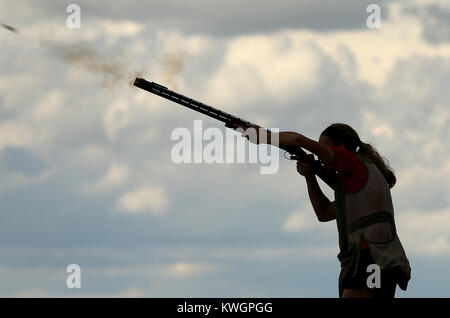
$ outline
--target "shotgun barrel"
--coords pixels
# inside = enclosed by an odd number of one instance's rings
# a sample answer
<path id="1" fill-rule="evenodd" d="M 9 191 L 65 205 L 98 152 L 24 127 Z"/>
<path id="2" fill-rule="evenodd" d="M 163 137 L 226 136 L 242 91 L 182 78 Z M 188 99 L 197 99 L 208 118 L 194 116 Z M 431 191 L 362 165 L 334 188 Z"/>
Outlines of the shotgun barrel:
<path id="1" fill-rule="evenodd" d="M 218 120 L 224 123 L 226 127 L 233 128 L 233 124 L 237 124 L 245 127 L 249 127 L 254 124 L 248 121 L 230 114 L 221 110 L 170 90 L 166 87 L 154 82 L 149 82 L 142 78 L 136 78 L 134 82 L 134 86 L 169 100 Z M 290 153 L 290 159 L 308 163 L 312 165 L 315 173 L 318 176 L 328 185 L 332 188 L 334 188 L 335 174 L 328 174 L 325 168 L 320 161 L 312 158 L 300 147 L 294 147 L 296 148 L 283 149 Z"/>

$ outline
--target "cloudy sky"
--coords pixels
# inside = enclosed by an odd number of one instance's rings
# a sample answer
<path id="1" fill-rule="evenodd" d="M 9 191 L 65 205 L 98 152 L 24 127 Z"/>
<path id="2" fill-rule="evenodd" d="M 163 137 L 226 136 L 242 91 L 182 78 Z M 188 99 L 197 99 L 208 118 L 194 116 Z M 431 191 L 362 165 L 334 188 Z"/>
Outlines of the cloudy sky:
<path id="1" fill-rule="evenodd" d="M 450 234 L 450 106 L 450 8 L 448 0 L 383 1 L 289 1 L 234 0 L 144 1 L 20 1 L 4 0 L 0 2 L 0 21 L 18 28 L 18 34 L 0 28 L 0 297 L 98 296 L 149 297 L 336 297 L 339 268 L 336 223 L 318 223 L 310 205 L 303 177 L 297 174 L 295 163 L 281 158 L 277 174 L 260 174 L 260 164 L 175 164 L 171 159 L 171 132 L 180 126 L 193 130 L 194 119 L 204 119 L 203 126 L 223 128 L 221 124 L 130 86 L 128 82 L 136 72 L 145 72 L 144 77 L 267 127 L 298 131 L 314 139 L 331 122 L 351 123 L 364 141 L 373 143 L 394 168 L 399 183 L 392 190 L 398 231 L 411 263 L 412 277 L 407 293 L 397 289 L 397 297 L 450 297 Z M 82 270 L 81 289 L 66 288 L 66 266 L 77 263 Z M 373 2 L 381 7 L 381 28 L 368 29 L 366 7 Z M 81 7 L 81 28 L 67 28 L 67 6 L 73 2 Z M 325 192 L 333 199 L 333 193 L 324 187 Z"/>

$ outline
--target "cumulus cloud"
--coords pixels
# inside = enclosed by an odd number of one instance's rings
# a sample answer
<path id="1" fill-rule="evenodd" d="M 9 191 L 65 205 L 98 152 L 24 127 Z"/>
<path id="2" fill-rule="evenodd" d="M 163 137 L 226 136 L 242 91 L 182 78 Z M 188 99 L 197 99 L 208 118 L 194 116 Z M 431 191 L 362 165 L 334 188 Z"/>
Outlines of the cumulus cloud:
<path id="1" fill-rule="evenodd" d="M 178 262 L 167 267 L 165 271 L 166 275 L 176 278 L 183 278 L 195 276 L 204 274 L 209 273 L 215 270 L 214 266 L 210 264 L 202 263 L 182 262 Z"/>
<path id="2" fill-rule="evenodd" d="M 239 0 L 217 1 L 213 3 L 201 0 L 182 1 L 176 0 L 168 0 L 164 2 L 157 2 L 147 3 L 135 0 L 131 1 L 125 6 L 119 3 L 110 3 L 106 6 L 99 6 L 86 0 L 81 0 L 76 3 L 80 5 L 83 14 L 88 13 L 90 18 L 101 20 L 123 21 L 127 21 L 132 17 L 134 22 L 142 23 L 153 29 L 167 29 L 184 30 L 190 34 L 208 34 L 214 36 L 229 37 L 244 34 L 264 32 L 268 33 L 282 29 L 309 29 L 317 31 L 324 31 L 362 28 L 365 22 L 365 9 L 371 1 L 367 0 L 324 0 L 319 3 L 313 0 L 296 1 L 286 0 L 277 1 L 277 6 L 273 6 L 273 1 L 248 0 L 246 7 Z M 32 18 L 44 19 L 50 17 L 65 16 L 65 9 L 55 0 L 47 0 L 37 8 L 18 4 L 11 6 L 0 7 L 2 13 L 10 9 L 11 15 L 24 24 Z M 386 0 L 376 2 L 385 10 Z M 90 25 L 84 22 L 83 27 Z"/>
<path id="3" fill-rule="evenodd" d="M 317 227 L 317 219 L 313 215 L 313 210 L 308 213 L 302 211 L 298 211 L 292 213 L 287 217 L 282 226 L 282 230 L 287 233 L 301 231 L 305 230 L 309 230 Z"/>
<path id="4" fill-rule="evenodd" d="M 14 120 L 8 120 L 0 123 L 0 134 L 2 137 L 0 140 L 0 150 L 7 146 L 18 146 L 16 147 L 30 146 L 32 142 L 33 138 L 33 133 L 31 128 L 27 124 L 20 121 Z"/>
<path id="5" fill-rule="evenodd" d="M 228 43 L 223 64 L 213 76 L 210 81 L 207 88 L 209 99 L 216 103 L 226 100 L 228 105 L 235 106 L 257 100 L 261 100 L 269 97 L 275 101 L 282 102 L 306 94 L 315 88 L 320 79 L 318 69 L 318 59 L 313 47 L 307 42 L 291 37 L 287 34 L 245 36 L 233 39 Z"/>
<path id="6" fill-rule="evenodd" d="M 114 189 L 124 184 L 127 179 L 129 175 L 129 167 L 123 164 L 117 163 L 112 163 L 109 168 L 105 175 L 97 181 L 93 182 L 94 183 L 89 183 L 84 186 L 84 190 L 87 192 L 102 192 Z"/>
<path id="7" fill-rule="evenodd" d="M 48 92 L 44 98 L 36 104 L 33 110 L 32 116 L 35 121 L 44 121 L 57 120 L 58 116 L 62 116 L 63 110 L 62 106 L 63 104 L 63 95 L 60 91 L 56 90 L 52 90 Z"/>
<path id="8" fill-rule="evenodd" d="M 205 99 L 214 104 L 225 104 L 230 108 L 242 107 L 246 105 L 264 103 L 268 100 L 280 106 L 288 101 L 306 99 L 318 89 L 327 89 L 326 82 L 327 78 L 322 70 L 324 60 L 329 59 L 338 67 L 342 77 L 351 84 L 361 82 L 386 90 L 385 82 L 392 76 L 393 69 L 399 61 L 418 56 L 433 58 L 450 57 L 450 44 L 443 44 L 438 47 L 430 44 L 421 37 L 422 24 L 415 16 L 404 16 L 397 2 L 389 6 L 392 11 L 388 19 L 383 20 L 383 27 L 374 31 L 365 28 L 328 33 L 320 33 L 303 30 L 284 30 L 271 34 L 248 35 L 235 37 L 226 42 L 222 64 L 211 76 L 205 88 Z M 386 126 L 377 128 L 376 134 L 393 134 Z M 412 90 L 407 94 L 420 94 L 424 89 Z"/>
<path id="9" fill-rule="evenodd" d="M 423 27 L 422 33 L 425 39 L 431 43 L 437 45 L 435 44 L 450 43 L 450 5 L 448 1 L 436 0 L 432 0 L 430 1 L 412 1 L 405 6 L 404 11 L 405 13 L 415 15 L 421 20 Z"/>
<path id="10" fill-rule="evenodd" d="M 0 240 L 11 254 L 18 245 L 30 244 L 40 251 L 54 244 L 73 246 L 103 244 L 109 247 L 101 253 L 83 254 L 85 258 L 100 267 L 94 276 L 100 277 L 113 253 L 122 255 L 113 261 L 118 267 L 124 260 L 122 248 L 112 244 L 159 246 L 168 253 L 151 254 L 151 262 L 165 259 L 164 265 L 146 268 L 148 263 L 140 258 L 144 253 L 130 249 L 127 257 L 136 267 L 114 269 L 104 275 L 137 280 L 142 273 L 153 279 L 153 270 L 163 278 L 155 284 L 195 276 L 200 283 L 208 285 L 201 275 L 217 268 L 208 261 L 170 258 L 179 251 L 173 242 L 188 242 L 208 256 L 239 264 L 242 259 L 265 263 L 282 261 L 266 272 L 273 274 L 307 254 L 310 260 L 337 254 L 337 242 L 333 247 L 325 233 L 314 240 L 305 240 L 318 224 L 311 207 L 296 211 L 300 200 L 307 200 L 306 190 L 292 162 L 282 161 L 279 174 L 263 177 L 246 166 L 174 165 L 170 160 L 170 130 L 181 125 L 190 127 L 197 114 L 174 107 L 166 107 L 167 102 L 126 85 L 114 91 L 103 91 L 97 78 L 82 68 L 71 67 L 37 45 L 29 45 L 28 39 L 45 37 L 74 45 L 86 40 L 101 57 L 126 55 L 135 64 L 150 70 L 152 81 L 165 80 L 165 72 L 173 73 L 182 93 L 234 112 L 258 123 L 271 123 L 317 136 L 326 123 L 344 120 L 355 126 L 365 141 L 374 143 L 396 170 L 398 182 L 393 191 L 400 237 L 407 249 L 417 256 L 431 258 L 448 253 L 449 240 L 447 227 L 450 150 L 446 139 L 450 132 L 448 103 L 449 45 L 441 36 L 438 44 L 422 37 L 426 23 L 414 12 L 405 12 L 399 0 L 383 7 L 382 29 L 369 31 L 364 24 L 365 3 L 349 8 L 333 0 L 319 18 L 317 10 L 323 9 L 316 1 L 280 3 L 273 13 L 273 3 L 257 1 L 260 11 L 242 7 L 240 2 L 206 4 L 197 12 L 198 2 L 181 2 L 183 10 L 175 12 L 166 2 L 149 11 L 146 3 L 123 6 L 117 2 L 101 8 L 92 2 L 81 3 L 82 14 L 90 15 L 79 31 L 67 29 L 64 24 L 64 10 L 56 12 L 55 1 L 38 6 L 11 3 L 11 15 L 23 21 L 23 32 L 5 36 L 0 54 L 0 149 L 25 148 L 59 168 L 60 173 L 49 179 L 36 179 L 33 188 L 10 188 L 1 194 L 0 204 L 9 222 L 1 222 Z M 2 170 L 2 189 L 12 184 L 31 185 L 25 175 L 13 172 L 18 169 L 27 172 L 33 165 L 14 166 L 11 159 L 9 167 Z M 164 69 L 160 57 L 180 50 L 191 57 L 183 68 Z M 22 253 L 16 263 L 26 266 L 55 259 L 65 263 L 67 256 L 42 257 L 40 253 Z M 62 278 L 35 290 L 41 281 L 31 281 L 19 287 L 31 295 L 47 295 L 46 291 L 61 284 Z M 242 288 L 254 291 L 243 266 L 230 271 L 227 277 L 218 272 L 218 280 L 229 280 L 234 274 L 242 274 Z M 14 274 L 8 285 L 13 287 L 22 275 L 11 267 L 5 269 L 3 277 Z M 301 281 L 288 292 L 303 290 L 307 293 L 318 284 Z M 72 190 L 81 188 L 104 195 L 77 197 Z M 117 209 L 125 214 L 110 219 L 111 199 Z M 242 18 L 232 24 L 222 23 L 236 14 L 237 7 Z M 164 215 L 168 218 L 131 218 L 126 215 Z M 184 8 L 200 18 L 187 20 Z M 179 284 L 167 287 L 167 294 L 179 290 Z M 217 251 L 219 246 L 236 244 L 240 245 Z M 148 11 L 159 17 L 147 22 Z M 329 222 L 330 233 L 336 233 L 335 225 Z M 287 217 L 274 211 L 291 211 Z M 115 290 L 125 290 L 134 284 L 127 284 Z M 296 273 L 285 270 L 290 280 Z M 47 219 L 53 220 L 56 226 L 45 224 Z M 83 237 L 72 229 L 83 229 Z M 266 287 L 277 295 L 270 282 Z M 131 289 L 129 294 L 140 295 L 139 291 Z M 227 286 L 230 295 L 237 290 Z M 11 292 L 4 286 L 3 295 Z M 125 20 L 122 12 L 130 12 Z M 123 219 L 129 222 L 124 230 Z"/>
<path id="11" fill-rule="evenodd" d="M 438 256 L 445 257 L 450 255 L 450 210 L 446 209 L 431 212 L 427 211 L 410 211 L 402 213 L 398 218 L 399 235 L 404 241 L 411 252 L 415 254 L 425 254 L 431 256 Z"/>
<path id="12" fill-rule="evenodd" d="M 88 28 L 91 30 L 95 30 L 100 33 L 102 31 L 109 37 L 112 36 L 121 37 L 119 36 L 124 36 L 128 37 L 135 36 L 144 29 L 144 25 L 131 21 L 119 21 L 103 20 L 95 22 L 99 25 L 92 28 Z M 101 31 L 98 31 L 100 29 Z"/>
<path id="13" fill-rule="evenodd" d="M 119 198 L 118 203 L 119 208 L 128 214 L 134 214 L 149 213 L 155 215 L 159 215 L 163 213 L 167 208 L 169 203 L 169 199 L 167 194 L 165 188 L 161 187 L 146 187 L 142 188 L 139 188 L 126 193 Z"/>
<path id="14" fill-rule="evenodd" d="M 125 128 L 130 124 L 132 120 L 130 117 L 131 114 L 130 109 L 130 105 L 124 101 L 116 101 L 111 105 L 105 113 L 103 121 L 104 122 L 105 132 L 107 136 L 110 140 L 113 140 L 121 130 Z"/>
<path id="15" fill-rule="evenodd" d="M 73 32 L 75 30 L 65 27 L 61 27 L 61 14 L 58 18 L 54 17 L 47 17 L 47 19 L 39 20 L 30 19 L 24 26 L 19 26 L 20 36 L 26 37 L 30 41 L 36 45 L 44 43 L 48 43 L 56 39 L 61 43 L 85 42 L 89 42 L 101 39 L 107 37 L 110 44 L 113 44 L 122 38 L 132 37 L 137 35 L 146 28 L 143 25 L 134 21 L 121 20 L 99 19 L 91 20 L 85 25 Z"/>

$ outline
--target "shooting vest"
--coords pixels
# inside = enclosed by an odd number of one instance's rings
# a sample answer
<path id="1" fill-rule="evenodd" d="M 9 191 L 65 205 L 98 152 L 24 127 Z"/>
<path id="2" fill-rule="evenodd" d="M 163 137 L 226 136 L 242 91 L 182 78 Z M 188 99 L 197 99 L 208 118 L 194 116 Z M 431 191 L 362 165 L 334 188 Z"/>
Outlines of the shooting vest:
<path id="1" fill-rule="evenodd" d="M 356 276 L 359 263 L 362 238 L 367 242 L 369 252 L 375 263 L 380 266 L 381 274 L 388 273 L 395 277 L 400 288 L 406 290 L 411 271 L 408 260 L 397 234 L 394 219 L 394 211 L 389 187 L 384 176 L 375 164 L 363 155 L 354 153 L 364 164 L 368 173 L 368 179 L 362 189 L 354 193 L 346 193 L 340 179 L 336 178 L 335 194 L 336 210 L 336 218 L 339 236 L 340 253 L 338 255 L 341 265 L 341 271 L 339 279 L 339 291 L 342 296 L 342 282 L 347 279 L 351 279 Z"/>

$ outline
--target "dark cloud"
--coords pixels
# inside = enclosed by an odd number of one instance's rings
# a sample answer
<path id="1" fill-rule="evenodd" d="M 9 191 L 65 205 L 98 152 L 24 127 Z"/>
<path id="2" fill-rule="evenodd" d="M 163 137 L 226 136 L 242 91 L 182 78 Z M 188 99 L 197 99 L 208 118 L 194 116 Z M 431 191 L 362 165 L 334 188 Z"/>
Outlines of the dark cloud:
<path id="1" fill-rule="evenodd" d="M 2 151 L 0 154 L 0 166 L 10 171 L 18 172 L 30 177 L 35 176 L 39 174 L 45 169 L 46 165 L 43 161 L 30 150 L 26 148 L 7 146 Z"/>
<path id="2" fill-rule="evenodd" d="M 430 43 L 437 44 L 443 43 L 450 42 L 450 6 L 444 7 L 440 6 L 436 4 L 432 4 L 422 7 L 407 7 L 404 9 L 406 13 L 414 15 L 418 17 L 421 21 L 423 25 L 423 35 L 426 40 Z"/>
<path id="3" fill-rule="evenodd" d="M 335 30 L 366 28 L 366 21 L 368 14 L 365 8 L 374 1 L 360 0 L 328 0 L 320 1 L 310 0 L 302 1 L 282 0 L 278 1 L 258 0 L 248 0 L 244 2 L 240 0 L 216 1 L 193 0 L 189 1 L 177 0 L 154 1 L 148 2 L 135 0 L 126 2 L 126 6 L 122 1 L 107 2 L 77 1 L 81 8 L 82 20 L 82 25 L 87 26 L 90 19 L 129 20 L 145 24 L 149 29 L 158 30 L 178 30 L 188 34 L 195 33 L 201 33 L 219 36 L 232 36 L 238 34 L 243 34 L 275 31 L 288 28 L 307 29 L 322 31 L 337 31 Z M 57 18 L 65 21 L 67 15 L 66 10 L 66 4 L 55 0 L 50 1 L 33 2 L 33 6 L 39 10 L 41 16 Z M 387 12 L 386 0 L 376 2 L 381 6 L 383 12 Z"/>

